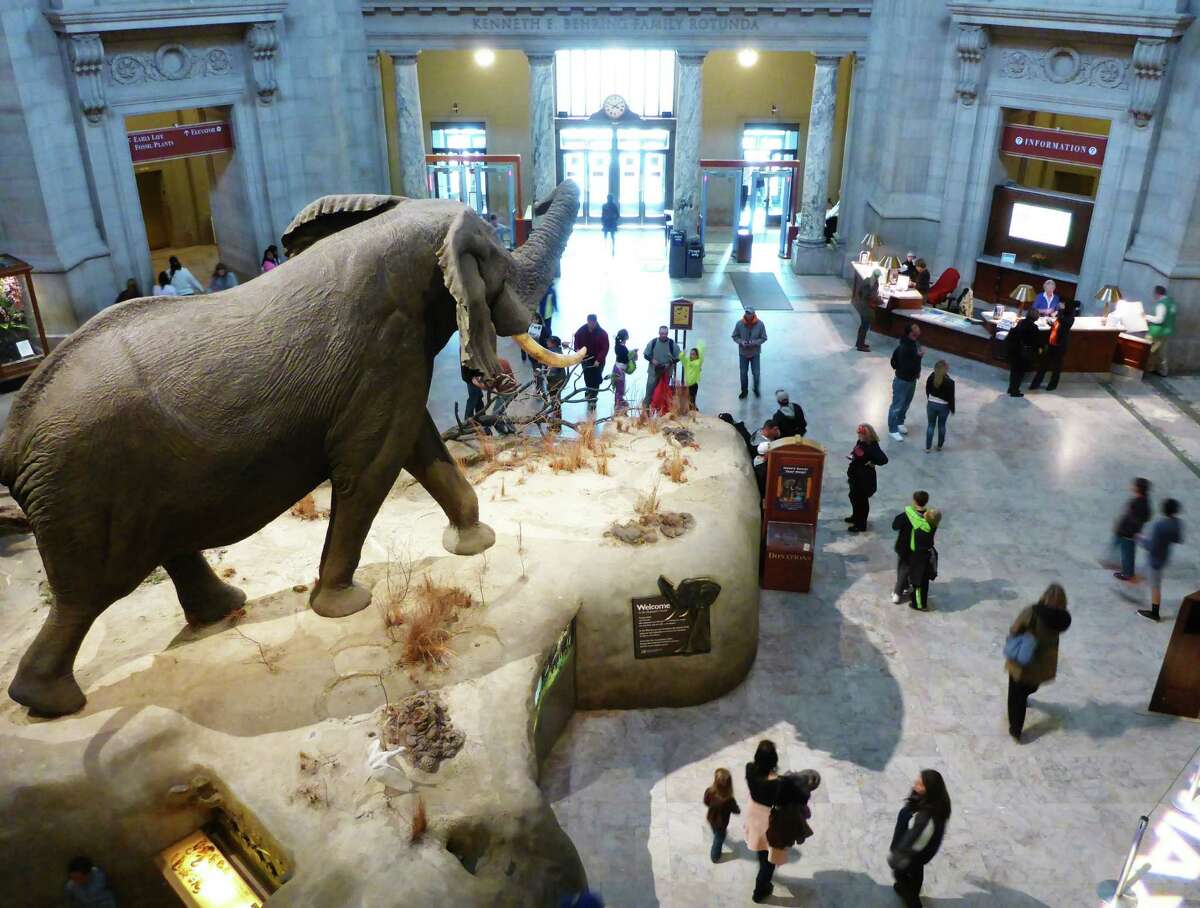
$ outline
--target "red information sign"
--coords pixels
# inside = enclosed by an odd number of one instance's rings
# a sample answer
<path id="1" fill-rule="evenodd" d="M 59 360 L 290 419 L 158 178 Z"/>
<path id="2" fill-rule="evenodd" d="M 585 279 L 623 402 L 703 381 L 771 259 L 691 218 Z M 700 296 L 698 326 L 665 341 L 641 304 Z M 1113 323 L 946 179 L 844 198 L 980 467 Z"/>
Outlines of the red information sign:
<path id="1" fill-rule="evenodd" d="M 208 122 L 128 133 L 128 139 L 131 158 L 134 164 L 209 154 L 232 150 L 233 138 L 230 123 L 223 121 Z"/>
<path id="2" fill-rule="evenodd" d="M 1099 168 L 1103 165 L 1108 137 L 1014 124 L 1004 126 L 1001 143 L 1001 152 L 1010 155 Z"/>

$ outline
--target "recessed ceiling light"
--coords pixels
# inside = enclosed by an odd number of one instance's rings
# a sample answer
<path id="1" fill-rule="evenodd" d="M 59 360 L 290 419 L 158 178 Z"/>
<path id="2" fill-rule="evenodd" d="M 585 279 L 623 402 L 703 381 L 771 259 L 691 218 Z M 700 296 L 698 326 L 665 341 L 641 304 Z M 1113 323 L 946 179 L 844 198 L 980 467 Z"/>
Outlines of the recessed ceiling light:
<path id="1" fill-rule="evenodd" d="M 482 48 L 475 51 L 474 58 L 476 64 L 482 67 L 489 67 L 495 62 L 495 54 L 493 50 L 486 48 Z"/>
<path id="2" fill-rule="evenodd" d="M 758 54 L 756 50 L 750 48 L 746 48 L 739 51 L 737 55 L 738 62 L 742 67 L 747 68 L 753 67 L 758 62 Z"/>

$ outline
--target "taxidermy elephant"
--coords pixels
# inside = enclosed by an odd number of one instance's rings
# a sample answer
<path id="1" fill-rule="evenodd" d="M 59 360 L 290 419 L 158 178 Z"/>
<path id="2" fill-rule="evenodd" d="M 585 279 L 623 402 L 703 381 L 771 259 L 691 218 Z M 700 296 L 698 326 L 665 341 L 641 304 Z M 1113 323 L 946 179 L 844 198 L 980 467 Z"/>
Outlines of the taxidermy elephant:
<path id="1" fill-rule="evenodd" d="M 73 675 L 74 658 L 91 624 L 106 607 L 130 593 L 159 564 L 169 573 L 189 623 L 213 623 L 244 603 L 245 594 L 216 577 L 201 551 L 231 544 L 253 534 L 326 479 L 333 481 L 331 516 L 310 607 L 324 617 L 345 617 L 369 605 L 370 592 L 353 582 L 365 537 L 387 493 L 404 468 L 426 488 L 450 520 L 442 542 L 454 554 L 475 554 L 494 544 L 494 532 L 479 521 L 477 496 L 450 457 L 425 406 L 435 357 L 457 329 L 465 363 L 493 379 L 499 375 L 496 336 L 512 336 L 534 358 L 549 365 L 569 366 L 583 358 L 552 355 L 526 335 L 532 311 L 554 276 L 578 209 L 578 189 L 566 181 L 537 210 L 543 216 L 528 242 L 510 254 L 476 212 L 456 202 L 367 195 L 322 197 L 300 212 L 282 238 L 292 258 L 283 265 L 236 288 L 207 296 L 143 298 L 105 309 L 54 350 L 21 390 L 0 441 L 0 479 L 29 518 L 55 599 L 46 622 L 20 663 L 8 694 L 37 713 L 56 716 L 81 709 L 86 700 Z"/>

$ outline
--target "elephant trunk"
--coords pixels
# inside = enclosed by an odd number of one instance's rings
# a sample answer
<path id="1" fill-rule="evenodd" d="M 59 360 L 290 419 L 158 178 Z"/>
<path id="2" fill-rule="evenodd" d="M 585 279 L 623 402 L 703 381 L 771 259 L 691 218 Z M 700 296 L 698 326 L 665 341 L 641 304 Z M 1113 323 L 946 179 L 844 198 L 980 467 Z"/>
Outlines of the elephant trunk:
<path id="1" fill-rule="evenodd" d="M 513 264 L 507 279 L 509 291 L 493 310 L 493 322 L 499 336 L 512 336 L 526 331 L 537 305 L 548 289 L 557 272 L 560 258 L 567 244 L 579 207 L 579 189 L 573 181 L 567 180 L 558 186 L 548 199 L 534 206 L 534 212 L 541 216 L 528 240 L 512 253 Z"/>

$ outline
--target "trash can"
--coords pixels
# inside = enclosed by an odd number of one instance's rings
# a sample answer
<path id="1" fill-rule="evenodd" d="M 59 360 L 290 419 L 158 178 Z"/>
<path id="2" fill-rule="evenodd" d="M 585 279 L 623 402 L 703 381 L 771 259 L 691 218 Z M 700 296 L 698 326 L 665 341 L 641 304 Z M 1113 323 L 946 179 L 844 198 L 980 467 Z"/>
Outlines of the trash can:
<path id="1" fill-rule="evenodd" d="M 753 236 L 749 229 L 743 228 L 738 229 L 735 239 L 735 244 L 734 257 L 736 262 L 741 263 L 750 263 L 752 254 Z"/>
<path id="2" fill-rule="evenodd" d="M 685 276 L 688 278 L 702 278 L 703 270 L 704 248 L 702 242 L 697 238 L 692 238 L 687 245 L 686 254 L 686 271 Z"/>
<path id="3" fill-rule="evenodd" d="M 794 245 L 797 238 L 799 228 L 798 224 L 792 224 L 787 227 L 786 242 L 786 253 L 785 258 L 792 259 Z"/>
<path id="4" fill-rule="evenodd" d="M 668 274 L 671 279 L 685 278 L 686 274 L 686 236 L 683 231 L 671 230 L 668 254 Z"/>

